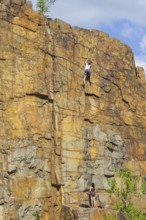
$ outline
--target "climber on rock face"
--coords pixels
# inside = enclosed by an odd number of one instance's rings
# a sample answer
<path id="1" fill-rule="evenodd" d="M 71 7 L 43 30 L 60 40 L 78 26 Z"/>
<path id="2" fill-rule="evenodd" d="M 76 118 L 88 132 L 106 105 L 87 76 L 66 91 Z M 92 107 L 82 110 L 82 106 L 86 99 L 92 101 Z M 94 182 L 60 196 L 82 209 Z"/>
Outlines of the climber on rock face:
<path id="1" fill-rule="evenodd" d="M 89 80 L 90 86 L 91 84 L 90 79 L 91 67 L 92 61 L 89 59 L 88 58 L 85 62 L 85 71 L 83 83 L 83 87 L 85 84 L 86 79 L 88 82 Z"/>
<path id="2" fill-rule="evenodd" d="M 92 185 L 90 187 L 90 192 L 89 197 L 90 195 L 90 200 L 89 203 L 90 201 L 90 206 L 93 207 L 95 207 L 95 198 L 96 194 L 95 185 L 93 182 Z"/>

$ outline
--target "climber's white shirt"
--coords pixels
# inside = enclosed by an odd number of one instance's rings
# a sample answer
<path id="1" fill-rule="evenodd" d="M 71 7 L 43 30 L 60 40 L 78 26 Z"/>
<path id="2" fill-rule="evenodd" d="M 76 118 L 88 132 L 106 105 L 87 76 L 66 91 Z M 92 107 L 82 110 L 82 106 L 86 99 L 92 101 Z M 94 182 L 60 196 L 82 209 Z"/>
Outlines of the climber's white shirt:
<path id="1" fill-rule="evenodd" d="M 85 69 L 86 70 L 90 70 L 91 65 L 90 65 L 87 63 L 86 62 Z"/>

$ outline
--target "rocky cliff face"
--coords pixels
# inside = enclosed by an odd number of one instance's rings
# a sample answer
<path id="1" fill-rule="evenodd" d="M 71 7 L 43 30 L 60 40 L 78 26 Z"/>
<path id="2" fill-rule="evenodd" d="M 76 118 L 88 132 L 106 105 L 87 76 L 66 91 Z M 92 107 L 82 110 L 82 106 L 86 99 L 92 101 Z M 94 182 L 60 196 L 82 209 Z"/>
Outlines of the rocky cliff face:
<path id="1" fill-rule="evenodd" d="M 146 86 L 143 69 L 135 66 L 133 54 L 130 48 L 118 40 L 111 38 L 106 34 L 96 30 L 86 30 L 71 26 L 59 20 L 47 20 L 41 15 L 33 11 L 31 7 L 20 0 L 0 0 L 0 7 L 0 172 L 0 219 L 31 220 L 39 212 L 43 220 L 72 219 L 82 219 L 70 209 L 68 204 L 78 205 L 87 202 L 87 196 L 83 191 L 88 188 L 92 181 L 96 184 L 100 202 L 105 205 L 110 205 L 109 197 L 105 191 L 108 187 L 107 179 L 114 176 L 116 169 L 124 164 L 128 165 L 132 171 L 134 176 L 139 174 L 143 180 L 146 174 Z M 87 58 L 91 58 L 93 63 L 91 79 L 91 86 L 87 81 L 85 87 L 82 86 L 84 73 L 84 63 Z M 88 217 L 85 213 L 85 219 L 100 219 L 99 210 L 94 210 Z M 142 207 L 146 209 L 146 205 L 144 202 Z M 61 214 L 62 204 L 65 205 Z"/>

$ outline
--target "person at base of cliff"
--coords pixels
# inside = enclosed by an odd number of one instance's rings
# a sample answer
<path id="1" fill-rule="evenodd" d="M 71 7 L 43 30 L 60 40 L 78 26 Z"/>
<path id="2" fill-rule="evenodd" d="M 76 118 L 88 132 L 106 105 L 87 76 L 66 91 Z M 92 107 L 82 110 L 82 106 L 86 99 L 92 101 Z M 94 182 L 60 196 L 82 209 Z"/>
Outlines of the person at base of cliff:
<path id="1" fill-rule="evenodd" d="M 89 203 L 90 201 L 90 206 L 93 207 L 95 206 L 95 198 L 96 194 L 95 185 L 93 182 L 90 187 L 90 189 L 89 196 L 90 194 L 89 198 L 90 196 L 90 200 Z"/>
<path id="2" fill-rule="evenodd" d="M 85 72 L 83 82 L 83 87 L 85 84 L 86 79 L 88 82 L 89 80 L 90 86 L 91 84 L 90 77 L 91 71 L 91 67 L 92 61 L 89 59 L 88 58 L 85 62 Z"/>

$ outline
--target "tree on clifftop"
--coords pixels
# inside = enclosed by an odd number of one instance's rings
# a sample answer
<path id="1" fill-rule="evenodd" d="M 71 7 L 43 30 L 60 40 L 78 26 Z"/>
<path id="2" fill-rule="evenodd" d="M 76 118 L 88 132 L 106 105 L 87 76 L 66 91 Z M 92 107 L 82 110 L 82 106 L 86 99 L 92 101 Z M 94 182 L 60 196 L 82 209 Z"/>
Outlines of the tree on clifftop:
<path id="1" fill-rule="evenodd" d="M 52 4 L 53 5 L 54 4 L 56 0 L 37 0 L 37 7 L 39 12 L 47 16 L 48 16 L 49 10 Z"/>

